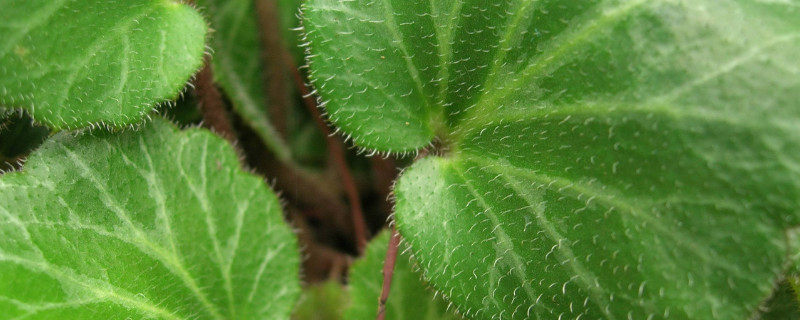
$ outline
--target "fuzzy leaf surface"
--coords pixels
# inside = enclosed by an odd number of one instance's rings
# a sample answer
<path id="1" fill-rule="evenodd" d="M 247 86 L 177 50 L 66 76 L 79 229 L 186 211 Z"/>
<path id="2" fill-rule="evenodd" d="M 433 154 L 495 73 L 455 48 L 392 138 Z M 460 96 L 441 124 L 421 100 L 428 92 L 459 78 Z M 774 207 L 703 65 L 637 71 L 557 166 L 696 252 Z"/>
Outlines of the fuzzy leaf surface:
<path id="1" fill-rule="evenodd" d="M 0 309 L 5 319 L 286 319 L 299 293 L 299 256 L 295 236 L 282 218 L 279 201 L 261 179 L 240 169 L 236 154 L 226 142 L 206 131 L 195 129 L 179 131 L 163 119 L 157 119 L 140 130 L 115 133 L 96 131 L 77 136 L 62 133 L 49 140 L 32 155 L 22 171 L 0 175 Z"/>
<path id="2" fill-rule="evenodd" d="M 35 120 L 56 129 L 78 128 L 97 123 L 120 125 L 138 122 L 159 103 L 176 97 L 189 78 L 202 64 L 206 26 L 200 15 L 191 8 L 171 0 L 127 1 L 75 0 L 34 0 L 26 1 L 2 0 L 0 14 L 0 99 L 0 106 L 26 109 Z"/>
<path id="3" fill-rule="evenodd" d="M 354 1 L 310 0 L 304 9 L 313 80 L 333 121 L 360 146 L 381 151 L 410 151 L 427 145 L 435 135 L 447 154 L 426 158 L 405 171 L 396 186 L 396 223 L 432 285 L 454 302 L 462 313 L 480 319 L 746 319 L 768 297 L 787 262 L 785 230 L 798 225 L 800 206 L 800 67 L 800 5 L 797 1 L 567 0 L 444 1 Z"/>
<path id="4" fill-rule="evenodd" d="M 435 296 L 433 291 L 421 280 L 419 272 L 415 272 L 414 267 L 407 254 L 402 254 L 406 246 L 401 244 L 394 271 L 392 285 L 386 307 L 386 320 L 456 320 L 462 318 L 447 309 L 447 303 L 439 296 Z M 376 318 L 378 309 L 376 301 L 379 301 L 383 283 L 383 276 L 382 272 L 391 233 L 384 231 L 371 240 L 365 251 L 364 257 L 354 263 L 350 271 L 350 286 L 351 302 L 344 315 L 344 319 L 355 320 L 371 320 Z"/>

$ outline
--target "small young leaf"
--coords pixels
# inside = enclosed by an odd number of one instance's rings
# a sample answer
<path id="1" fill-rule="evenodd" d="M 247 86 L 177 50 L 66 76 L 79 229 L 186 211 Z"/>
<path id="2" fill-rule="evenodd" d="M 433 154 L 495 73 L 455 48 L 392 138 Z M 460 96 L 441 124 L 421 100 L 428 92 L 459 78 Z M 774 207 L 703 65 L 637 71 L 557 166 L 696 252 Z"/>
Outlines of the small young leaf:
<path id="1" fill-rule="evenodd" d="M 261 179 L 241 170 L 233 149 L 221 139 L 206 131 L 194 129 L 181 132 L 165 121 L 157 119 L 140 130 L 115 133 L 96 131 L 78 136 L 62 133 L 49 140 L 32 155 L 22 171 L 0 175 L 0 308 L 3 318 L 68 319 L 287 319 L 299 292 L 299 255 L 294 235 L 282 218 L 279 201 Z"/>
<path id="2" fill-rule="evenodd" d="M 343 316 L 345 308 L 349 303 L 349 297 L 343 285 L 337 280 L 330 280 L 320 284 L 313 284 L 303 289 L 300 299 L 292 315 L 292 320 L 346 320 Z"/>
<path id="3" fill-rule="evenodd" d="M 26 1 L 0 0 L 0 59 L 0 106 L 26 109 L 36 121 L 44 123 L 55 129 L 76 128 L 98 123 L 117 125 L 136 123 L 158 103 L 176 97 L 188 79 L 201 65 L 206 27 L 201 17 L 192 8 L 171 0 L 134 1 L 70 0 L 30 0 Z"/>
<path id="4" fill-rule="evenodd" d="M 386 307 L 386 320 L 423 320 L 458 319 L 462 318 L 447 309 L 447 303 L 439 296 L 435 296 L 433 291 L 423 283 L 418 273 L 413 271 L 413 267 L 406 254 L 405 245 L 402 245 L 395 266 L 390 294 Z M 350 290 L 352 302 L 346 311 L 344 319 L 353 320 L 372 320 L 376 318 L 383 281 L 382 273 L 384 261 L 386 257 L 390 233 L 382 232 L 373 239 L 367 247 L 363 258 L 352 265 L 350 272 Z"/>
<path id="5" fill-rule="evenodd" d="M 256 17 L 254 0 L 198 0 L 197 4 L 206 9 L 211 22 L 212 27 L 215 31 L 211 36 L 211 46 L 214 51 L 212 62 L 215 78 L 230 97 L 237 112 L 241 115 L 243 120 L 257 132 L 259 136 L 280 159 L 289 159 L 289 149 L 279 136 L 270 119 L 266 103 L 267 99 L 263 84 L 263 77 L 264 67 L 261 61 L 260 51 L 262 47 L 258 37 L 259 28 Z M 281 59 L 277 55 L 274 59 Z"/>
<path id="6" fill-rule="evenodd" d="M 448 295 L 464 314 L 487 319 L 662 319 L 743 319 L 753 314 L 787 263 L 784 230 L 800 225 L 800 68 L 800 7 L 794 1 L 628 0 L 507 0 L 490 3 L 476 0 L 354 1 L 310 0 L 303 8 L 314 82 L 326 103 L 331 120 L 361 146 L 382 151 L 408 151 L 427 145 L 436 134 L 447 154 L 423 160 L 404 172 L 396 187 L 396 222 L 432 285 Z"/>

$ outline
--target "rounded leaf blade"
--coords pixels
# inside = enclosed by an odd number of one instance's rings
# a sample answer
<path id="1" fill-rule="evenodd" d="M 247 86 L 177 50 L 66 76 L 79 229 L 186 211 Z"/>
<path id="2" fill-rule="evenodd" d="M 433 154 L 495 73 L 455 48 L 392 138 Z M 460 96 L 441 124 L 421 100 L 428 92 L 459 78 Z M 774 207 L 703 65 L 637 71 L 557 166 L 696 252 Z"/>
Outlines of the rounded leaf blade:
<path id="1" fill-rule="evenodd" d="M 507 319 L 594 318 L 745 318 L 754 313 L 788 263 L 785 231 L 799 224 L 800 107 L 800 70 L 793 61 L 800 59 L 798 6 L 791 1 L 533 1 L 511 0 L 486 4 L 479 1 L 415 1 L 404 7 L 396 0 L 343 2 L 318 0 L 306 4 L 306 23 L 316 83 L 333 121 L 359 145 L 385 152 L 424 147 L 424 138 L 436 133 L 446 154 L 416 163 L 402 175 L 395 189 L 397 225 L 433 286 L 449 296 L 462 313 L 479 318 Z M 396 112 L 407 118 L 383 120 Z M 426 96 L 432 104 L 419 103 Z"/>
<path id="2" fill-rule="evenodd" d="M 202 64 L 206 26 L 199 14 L 189 7 L 170 0 L 110 2 L 106 1 L 46 0 L 21 1 L 3 0 L 0 4 L 0 33 L 4 34 L 0 46 L 0 106 L 27 110 L 35 120 L 56 129 L 78 128 L 100 123 L 117 126 L 138 122 L 160 102 L 174 99 L 190 77 Z"/>
<path id="3" fill-rule="evenodd" d="M 233 150 L 226 142 L 207 131 L 192 129 L 181 132 L 164 120 L 157 119 L 138 131 L 115 133 L 96 131 L 79 135 L 62 133 L 49 140 L 32 155 L 22 171 L 0 175 L 0 308 L 6 317 L 78 319 L 98 318 L 167 319 L 287 319 L 299 292 L 297 239 L 282 218 L 278 199 L 261 179 L 243 171 Z"/>

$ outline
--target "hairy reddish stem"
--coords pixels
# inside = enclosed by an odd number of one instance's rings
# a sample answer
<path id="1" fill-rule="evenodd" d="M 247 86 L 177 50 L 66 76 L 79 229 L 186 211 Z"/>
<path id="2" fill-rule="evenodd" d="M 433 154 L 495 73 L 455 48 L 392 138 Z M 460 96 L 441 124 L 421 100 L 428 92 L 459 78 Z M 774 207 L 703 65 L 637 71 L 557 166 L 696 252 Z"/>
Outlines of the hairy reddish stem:
<path id="1" fill-rule="evenodd" d="M 367 241 L 366 225 L 358 191 L 355 181 L 347 165 L 343 146 L 341 142 L 331 135 L 331 131 L 322 119 L 314 99 L 309 96 L 309 91 L 290 54 L 281 41 L 279 29 L 279 17 L 277 13 L 277 6 L 274 0 L 256 0 L 256 7 L 257 16 L 260 27 L 260 33 L 262 48 L 262 60 L 266 69 L 265 89 L 270 98 L 271 112 L 277 130 L 282 136 L 286 136 L 285 120 L 289 101 L 286 95 L 287 89 L 284 83 L 284 71 L 286 67 L 291 71 L 296 87 L 303 96 L 306 107 L 312 114 L 318 126 L 326 137 L 328 152 L 336 167 L 345 189 L 350 206 L 354 232 L 358 252 L 362 253 Z"/>
<path id="2" fill-rule="evenodd" d="M 203 121 L 203 126 L 210 129 L 230 142 L 234 142 L 236 138 L 236 133 L 232 125 L 221 93 L 215 85 L 213 81 L 213 72 L 211 69 L 209 60 L 207 57 L 205 65 L 198 73 L 194 81 L 195 90 L 195 94 L 199 101 L 198 107 L 202 115 Z"/>
<path id="3" fill-rule="evenodd" d="M 325 122 L 319 110 L 315 99 L 304 82 L 303 78 L 290 55 L 287 51 L 284 51 L 283 57 L 286 64 L 292 71 L 294 82 L 303 97 L 304 103 L 307 109 L 312 115 L 317 125 L 325 136 L 328 152 L 334 162 L 342 182 L 349 201 L 356 242 L 359 254 L 363 252 L 367 242 L 367 229 L 359 195 L 355 180 L 347 165 L 343 144 L 337 137 L 333 136 L 331 130 Z"/>
<path id="4" fill-rule="evenodd" d="M 388 246 L 383 269 L 383 282 L 382 289 L 379 301 L 377 320 L 384 320 L 386 311 L 386 303 L 388 299 L 391 287 L 399 246 L 399 235 L 394 225 L 391 230 L 391 237 Z"/>
<path id="5" fill-rule="evenodd" d="M 393 183 L 397 177 L 398 173 L 395 159 L 390 157 L 384 158 L 378 156 L 374 156 L 370 158 L 370 160 L 373 171 L 374 179 L 373 187 L 381 198 L 380 206 L 380 210 L 383 215 L 383 222 L 391 214 L 392 208 L 391 204 L 389 200 Z"/>
<path id="6" fill-rule="evenodd" d="M 279 58 L 284 50 L 280 32 L 280 23 L 277 5 L 275 0 L 255 0 L 255 7 L 260 30 L 259 34 L 261 47 L 260 54 L 264 69 L 263 76 L 263 88 L 269 100 L 269 111 L 274 126 L 281 138 L 286 139 L 288 134 L 287 123 L 287 112 L 291 104 L 289 93 L 290 86 L 287 80 L 286 66 Z"/>

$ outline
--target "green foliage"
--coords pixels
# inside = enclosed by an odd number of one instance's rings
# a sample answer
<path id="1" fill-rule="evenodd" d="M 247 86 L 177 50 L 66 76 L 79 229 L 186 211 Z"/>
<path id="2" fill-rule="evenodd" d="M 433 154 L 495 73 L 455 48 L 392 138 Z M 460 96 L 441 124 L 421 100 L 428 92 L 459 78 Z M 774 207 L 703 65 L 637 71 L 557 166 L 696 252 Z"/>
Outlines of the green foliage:
<path id="1" fill-rule="evenodd" d="M 349 297 L 345 289 L 342 284 L 335 280 L 331 280 L 320 284 L 313 284 L 303 290 L 300 300 L 292 315 L 292 320 L 347 320 L 343 316 L 345 308 L 349 303 Z"/>
<path id="2" fill-rule="evenodd" d="M 23 172 L 6 173 L 0 180 L 0 305 L 4 318 L 67 319 L 287 319 L 299 292 L 298 269 L 299 257 L 295 237 L 282 218 L 278 200 L 261 179 L 241 170 L 232 148 L 221 139 L 208 132 L 195 129 L 180 132 L 164 120 L 157 119 L 140 130 L 115 133 L 100 130 L 82 134 L 61 133 L 49 140 L 28 160 Z"/>
<path id="3" fill-rule="evenodd" d="M 215 31 L 211 36 L 211 46 L 214 51 L 212 62 L 215 77 L 233 102 L 233 106 L 242 117 L 260 136 L 281 159 L 289 159 L 289 149 L 279 137 L 269 118 L 266 93 L 264 89 L 264 67 L 261 62 L 260 52 L 262 47 L 259 40 L 254 0 L 199 0 L 198 5 L 207 10 L 207 15 L 211 21 L 211 26 Z"/>
<path id="4" fill-rule="evenodd" d="M 792 1 L 501 1 L 489 5 L 481 1 L 358 1 L 310 0 L 304 10 L 312 76 L 333 121 L 360 146 L 381 151 L 410 151 L 426 146 L 437 136 L 446 154 L 420 161 L 404 172 L 395 189 L 397 224 L 433 286 L 449 296 L 463 313 L 478 318 L 508 319 L 595 318 L 616 319 L 745 319 L 769 296 L 787 261 L 784 231 L 799 224 L 800 178 L 800 70 L 795 67 L 800 58 L 800 7 Z"/>
<path id="5" fill-rule="evenodd" d="M 373 319 L 376 315 L 389 234 L 380 233 L 350 270 L 348 292 L 337 282 L 307 289 L 302 304 L 294 308 L 300 293 L 298 240 L 283 218 L 279 200 L 259 176 L 243 171 L 240 162 L 287 177 L 307 177 L 298 168 L 305 164 L 320 170 L 304 184 L 326 183 L 333 174 L 321 136 L 288 82 L 286 92 L 264 92 L 289 75 L 264 59 L 285 59 L 285 51 L 263 37 L 277 37 L 296 60 L 305 44 L 311 79 L 330 119 L 344 135 L 369 152 L 405 154 L 426 150 L 396 181 L 394 222 L 403 237 L 386 314 L 388 319 L 458 319 L 458 314 L 477 319 L 780 319 L 797 318 L 800 259 L 800 5 L 797 0 L 409 0 L 308 0 L 302 5 L 304 38 L 293 38 L 299 0 L 196 0 L 198 11 L 178 0 L 112 1 L 88 0 L 0 0 L 0 319 L 288 319 L 293 311 L 296 319 Z M 200 65 L 207 45 L 216 81 L 229 100 L 214 101 L 221 109 L 198 114 L 196 99 L 180 99 L 181 108 L 160 111 L 186 124 L 225 122 L 227 101 L 238 114 L 231 126 L 240 153 L 226 141 L 202 129 L 179 130 L 162 118 L 137 126 L 158 105 L 175 99 Z M 287 204 L 290 214 L 314 222 L 316 206 Z M 256 12 L 281 26 L 261 36 Z M 327 250 L 330 268 L 333 273 L 347 258 Z M 375 182 L 364 169 L 356 173 L 360 189 Z M 277 5 L 275 12 L 257 11 L 257 4 Z M 271 119 L 269 107 L 284 114 L 286 119 Z M 292 102 L 278 102 L 279 94 L 294 95 Z M 337 186 L 318 186 L 339 196 Z M 296 187 L 291 200 L 304 204 Z M 386 195 L 376 187 L 366 197 Z M 366 169 L 365 160 L 349 164 Z M 326 227 L 309 223 L 308 230 Z"/>
<path id="6" fill-rule="evenodd" d="M 210 37 L 210 45 L 213 50 L 212 65 L 216 79 L 232 101 L 233 108 L 250 127 L 254 129 L 275 155 L 283 161 L 293 161 L 307 164 L 309 158 L 324 157 L 325 145 L 320 145 L 321 139 L 316 134 L 317 128 L 312 119 L 308 118 L 305 108 L 291 108 L 287 112 L 287 119 L 271 119 L 268 102 L 272 101 L 265 89 L 265 80 L 268 72 L 280 72 L 284 70 L 269 70 L 263 64 L 263 51 L 265 47 L 258 35 L 260 27 L 257 19 L 256 0 L 198 0 L 197 4 L 211 22 L 212 33 Z M 295 29 L 299 24 L 297 17 L 299 6 L 299 0 L 281 0 L 277 2 L 278 9 L 279 27 L 283 48 L 275 48 L 267 53 L 268 59 L 284 60 L 280 55 L 282 49 L 288 50 L 296 61 L 302 61 L 301 48 L 297 45 L 298 33 Z M 283 141 L 276 130 L 273 121 L 284 121 L 287 128 L 288 143 Z M 278 64 L 287 68 L 283 62 Z"/>
<path id="7" fill-rule="evenodd" d="M 98 123 L 120 125 L 137 123 L 160 102 L 175 98 L 188 79 L 201 66 L 206 25 L 198 13 L 191 8 L 171 0 L 132 1 L 72 0 L 31 0 L 27 1 L 1 0 L 0 5 L 0 70 L 0 106 L 26 109 L 35 120 L 56 129 L 78 128 Z"/>
<path id="8" fill-rule="evenodd" d="M 443 300 L 441 295 L 436 295 L 422 281 L 419 274 L 413 271 L 414 267 L 406 254 L 398 254 L 393 276 L 393 281 L 386 307 L 386 319 L 393 320 L 435 320 L 462 319 L 447 309 L 447 303 Z M 350 273 L 350 286 L 351 302 L 344 315 L 344 319 L 353 320 L 370 320 L 375 319 L 378 311 L 377 303 L 380 297 L 383 280 L 382 272 L 388 244 L 390 236 L 390 232 L 382 232 L 373 239 L 367 247 L 363 258 L 352 265 Z M 401 244 L 401 252 L 405 250 L 405 246 Z"/>

